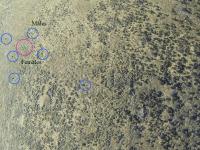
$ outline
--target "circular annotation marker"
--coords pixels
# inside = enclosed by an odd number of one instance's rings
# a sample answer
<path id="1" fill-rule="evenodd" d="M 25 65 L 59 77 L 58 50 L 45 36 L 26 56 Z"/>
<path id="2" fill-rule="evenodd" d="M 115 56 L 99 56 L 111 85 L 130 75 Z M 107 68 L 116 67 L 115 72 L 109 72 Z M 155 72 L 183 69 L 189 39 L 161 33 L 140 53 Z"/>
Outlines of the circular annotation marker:
<path id="1" fill-rule="evenodd" d="M 49 58 L 49 53 L 47 49 L 43 48 L 39 49 L 41 50 L 38 50 L 36 55 L 38 59 L 43 60 L 47 60 L 48 56 Z"/>
<path id="2" fill-rule="evenodd" d="M 12 35 L 9 33 L 3 33 L 1 36 L 0 41 L 1 39 L 1 43 L 5 45 L 9 45 L 12 41 Z"/>
<path id="3" fill-rule="evenodd" d="M 34 49 L 34 46 L 32 42 L 28 39 L 22 39 L 18 41 L 16 45 L 16 50 L 19 55 L 23 56 L 27 56 L 31 54 Z"/>
<path id="4" fill-rule="evenodd" d="M 82 92 L 88 92 L 92 87 L 92 82 L 89 80 L 80 80 L 79 83 L 79 90 Z"/>
<path id="5" fill-rule="evenodd" d="M 29 28 L 27 32 L 27 37 L 31 39 L 36 39 L 39 35 L 39 31 L 35 28 Z"/>
<path id="6" fill-rule="evenodd" d="M 17 62 L 17 61 L 19 57 L 19 56 L 16 50 L 12 50 L 7 53 L 7 57 L 8 61 L 13 62 Z"/>
<path id="7" fill-rule="evenodd" d="M 11 73 L 8 78 L 9 82 L 9 83 L 14 84 L 18 84 L 20 80 L 20 75 L 17 73 Z"/>

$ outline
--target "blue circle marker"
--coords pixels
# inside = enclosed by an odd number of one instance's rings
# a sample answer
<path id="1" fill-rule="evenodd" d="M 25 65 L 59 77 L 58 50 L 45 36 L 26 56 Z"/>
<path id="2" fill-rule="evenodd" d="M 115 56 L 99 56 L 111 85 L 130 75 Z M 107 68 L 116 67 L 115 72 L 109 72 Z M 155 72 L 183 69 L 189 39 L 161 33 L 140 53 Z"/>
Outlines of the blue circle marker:
<path id="1" fill-rule="evenodd" d="M 47 49 L 43 48 L 42 48 L 38 50 L 36 54 L 37 58 L 41 60 L 47 60 L 48 56 L 49 58 L 49 53 Z"/>
<path id="2" fill-rule="evenodd" d="M 20 80 L 20 75 L 17 73 L 11 73 L 8 78 L 9 82 L 9 83 L 14 84 L 18 84 Z"/>
<path id="3" fill-rule="evenodd" d="M 17 61 L 19 57 L 19 55 L 16 50 L 12 50 L 7 53 L 7 57 L 8 61 L 13 62 L 17 62 Z"/>
<path id="4" fill-rule="evenodd" d="M 82 79 L 84 80 L 79 80 L 79 90 L 82 92 L 88 92 L 92 87 L 92 82 L 90 80 L 86 80 Z"/>
<path id="5" fill-rule="evenodd" d="M 9 33 L 4 33 L 1 35 L 0 42 L 5 45 L 9 45 L 12 41 L 13 38 L 11 34 Z"/>
<path id="6" fill-rule="evenodd" d="M 27 37 L 31 39 L 36 39 L 39 35 L 39 31 L 35 28 L 32 27 L 28 29 L 27 33 Z"/>

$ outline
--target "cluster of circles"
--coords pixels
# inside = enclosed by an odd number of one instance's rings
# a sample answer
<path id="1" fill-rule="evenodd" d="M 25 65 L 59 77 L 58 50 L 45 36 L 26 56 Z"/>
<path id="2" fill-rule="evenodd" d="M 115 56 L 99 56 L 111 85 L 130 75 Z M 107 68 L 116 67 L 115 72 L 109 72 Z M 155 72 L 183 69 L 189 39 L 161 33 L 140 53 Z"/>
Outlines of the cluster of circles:
<path id="1" fill-rule="evenodd" d="M 39 37 L 39 33 L 37 29 L 32 27 L 28 29 L 26 33 L 27 38 L 22 39 L 18 40 L 15 46 L 15 50 L 10 50 L 7 54 L 7 59 L 8 61 L 13 63 L 17 62 L 20 56 L 24 57 L 28 56 L 33 52 L 35 48 L 33 43 L 32 40 L 34 40 L 38 38 Z M 1 35 L 0 36 L 0 43 L 1 43 L 6 46 L 11 44 L 13 40 L 13 36 L 9 33 L 6 32 Z M 49 54 L 48 50 L 44 48 L 41 48 L 37 51 L 36 56 L 37 58 L 44 61 L 48 59 Z M 20 80 L 20 76 L 18 73 L 14 72 L 11 72 L 8 77 L 9 83 L 14 84 L 18 84 Z"/>
<path id="2" fill-rule="evenodd" d="M 38 38 L 39 34 L 38 30 L 35 28 L 29 28 L 26 34 L 27 38 L 18 40 L 15 47 L 17 49 L 15 50 L 10 50 L 7 54 L 7 58 L 9 62 L 13 62 L 14 63 L 18 61 L 19 57 L 20 56 L 24 57 L 28 56 L 33 52 L 35 48 L 34 45 L 31 40 L 34 40 Z M 79 91 L 83 93 L 87 93 L 92 87 L 92 83 L 91 81 L 86 79 L 81 79 L 83 80 L 79 80 L 78 87 Z M 13 39 L 12 35 L 9 33 L 3 33 L 0 37 L 0 42 L 4 45 L 8 45 L 12 43 Z M 8 77 L 8 79 L 9 83 L 14 84 L 18 84 L 20 81 L 20 74 L 16 72 L 11 72 Z M 43 48 L 42 48 L 38 50 L 36 54 L 36 57 L 41 60 L 47 60 L 49 53 L 47 49 Z"/>

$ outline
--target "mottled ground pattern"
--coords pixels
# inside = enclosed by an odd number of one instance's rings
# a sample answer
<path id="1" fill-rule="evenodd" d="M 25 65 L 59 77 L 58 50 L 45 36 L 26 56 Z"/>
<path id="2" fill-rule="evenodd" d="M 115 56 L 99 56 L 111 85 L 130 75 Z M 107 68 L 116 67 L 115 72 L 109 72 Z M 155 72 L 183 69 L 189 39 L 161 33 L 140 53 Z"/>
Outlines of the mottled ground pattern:
<path id="1" fill-rule="evenodd" d="M 3 62 L 6 49 L 1 47 L 1 64 L 0 68 L 1 74 L 0 125 L 0 150 L 200 150 L 200 41 L 200 0 L 55 0 L 31 1 L 25 0 L 21 2 L 0 0 L 0 4 L 7 3 L 8 9 L 0 9 L 0 32 L 7 31 L 11 32 L 18 38 L 22 36 L 25 29 L 31 26 L 31 20 L 41 20 L 48 25 L 36 27 L 40 33 L 40 41 L 36 44 L 43 44 L 50 51 L 50 58 L 41 64 L 35 65 L 10 64 Z M 20 85 L 14 86 L 7 83 L 5 73 L 12 69 L 20 71 L 22 78 Z M 92 88 L 87 92 L 80 92 L 78 83 L 82 78 L 92 81 Z"/>

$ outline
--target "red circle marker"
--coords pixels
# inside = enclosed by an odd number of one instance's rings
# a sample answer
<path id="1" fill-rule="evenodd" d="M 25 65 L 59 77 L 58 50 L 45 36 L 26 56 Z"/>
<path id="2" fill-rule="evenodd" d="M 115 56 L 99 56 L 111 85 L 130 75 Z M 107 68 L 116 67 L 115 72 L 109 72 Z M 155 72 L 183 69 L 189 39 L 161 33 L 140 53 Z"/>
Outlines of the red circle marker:
<path id="1" fill-rule="evenodd" d="M 19 55 L 23 56 L 27 56 L 31 54 L 34 49 L 34 46 L 32 42 L 28 39 L 22 39 L 18 41 L 16 45 L 16 50 Z"/>

